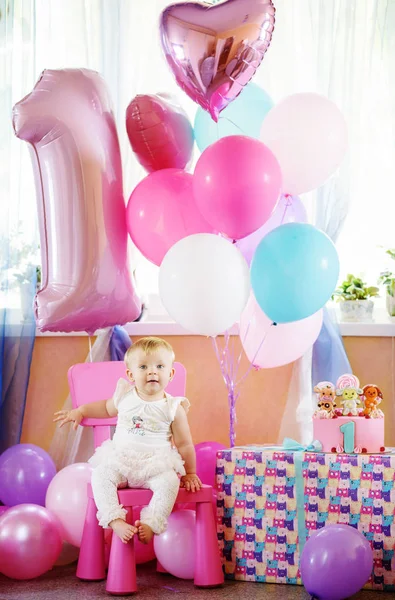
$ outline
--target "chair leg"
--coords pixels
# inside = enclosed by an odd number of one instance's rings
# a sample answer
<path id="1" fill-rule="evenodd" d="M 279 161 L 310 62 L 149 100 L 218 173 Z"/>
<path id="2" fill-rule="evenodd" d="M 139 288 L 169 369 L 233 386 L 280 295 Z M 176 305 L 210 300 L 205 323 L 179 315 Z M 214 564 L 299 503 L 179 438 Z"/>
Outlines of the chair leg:
<path id="1" fill-rule="evenodd" d="M 195 547 L 196 551 L 195 566 L 195 575 L 194 582 L 197 587 L 216 587 L 222 584 L 224 580 L 216 532 L 216 528 L 213 515 L 212 502 L 202 502 L 196 504 L 196 532 Z"/>
<path id="2" fill-rule="evenodd" d="M 98 523 L 96 516 L 97 509 L 93 499 L 89 497 L 82 539 L 77 569 L 77 577 L 84 580 L 98 580 L 105 579 L 104 548 L 104 530 Z"/>
<path id="3" fill-rule="evenodd" d="M 106 591 L 113 595 L 126 595 L 131 594 L 137 591 L 136 568 L 135 553 L 134 538 L 125 545 L 118 536 L 113 535 L 111 548 L 106 587 Z M 133 512 L 132 507 L 125 507 L 127 511 L 126 521 L 131 524 L 133 523 Z"/>

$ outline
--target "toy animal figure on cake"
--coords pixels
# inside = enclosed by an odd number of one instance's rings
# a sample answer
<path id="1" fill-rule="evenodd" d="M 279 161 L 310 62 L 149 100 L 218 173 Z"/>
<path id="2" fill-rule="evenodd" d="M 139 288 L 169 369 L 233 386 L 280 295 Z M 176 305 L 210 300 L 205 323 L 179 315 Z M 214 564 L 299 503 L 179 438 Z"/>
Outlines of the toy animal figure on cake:
<path id="1" fill-rule="evenodd" d="M 363 387 L 362 395 L 364 406 L 362 414 L 366 419 L 373 418 L 384 418 L 384 414 L 381 409 L 378 408 L 378 406 L 381 402 L 383 398 L 383 394 L 378 386 L 373 384 L 368 384 Z"/>
<path id="2" fill-rule="evenodd" d="M 336 385 L 336 396 L 340 396 L 342 398 L 340 402 L 343 406 L 342 415 L 346 416 L 350 415 L 355 416 L 359 415 L 358 407 L 357 405 L 361 403 L 360 397 L 364 391 L 360 387 L 359 379 L 355 375 L 345 374 L 338 378 Z"/>
<path id="3" fill-rule="evenodd" d="M 317 409 L 314 414 L 314 418 L 327 419 L 336 418 L 336 392 L 335 387 L 332 382 L 326 381 L 322 381 L 317 384 L 314 388 L 314 392 L 316 393 L 318 402 L 317 403 Z"/>
<path id="4" fill-rule="evenodd" d="M 385 451 L 384 438 L 384 415 L 379 406 L 383 398 L 380 388 L 374 384 L 368 384 L 361 389 L 359 380 L 354 374 L 345 374 L 337 379 L 336 386 L 328 381 L 323 381 L 314 386 L 314 391 L 317 396 L 317 408 L 313 415 L 313 439 L 319 441 L 324 452 L 354 454 L 365 453 L 381 453 Z M 336 407 L 336 401 L 340 406 Z"/>

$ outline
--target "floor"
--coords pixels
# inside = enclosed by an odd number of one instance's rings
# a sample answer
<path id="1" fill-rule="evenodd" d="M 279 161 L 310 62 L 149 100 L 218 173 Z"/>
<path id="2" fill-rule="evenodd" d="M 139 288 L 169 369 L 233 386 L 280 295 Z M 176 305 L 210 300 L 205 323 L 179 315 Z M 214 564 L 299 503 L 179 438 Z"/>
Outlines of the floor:
<path id="1" fill-rule="evenodd" d="M 253 600 L 308 600 L 309 596 L 301 586 L 260 584 L 228 581 L 221 588 L 210 590 L 199 589 L 194 587 L 191 581 L 180 580 L 168 575 L 156 574 L 154 562 L 138 566 L 138 582 L 139 586 L 138 597 L 142 599 L 151 599 L 159 598 L 163 600 L 174 598 L 175 594 L 179 594 L 190 599 L 210 597 L 210 600 L 220 598 L 230 600 L 234 599 Z M 105 582 L 81 582 L 75 576 L 76 564 L 63 567 L 57 567 L 46 574 L 35 580 L 23 582 L 10 580 L 0 574 L 0 600 L 82 600 L 102 598 L 109 598 L 105 591 Z M 362 591 L 353 597 L 353 600 L 388 600 L 394 598 L 393 593 Z"/>

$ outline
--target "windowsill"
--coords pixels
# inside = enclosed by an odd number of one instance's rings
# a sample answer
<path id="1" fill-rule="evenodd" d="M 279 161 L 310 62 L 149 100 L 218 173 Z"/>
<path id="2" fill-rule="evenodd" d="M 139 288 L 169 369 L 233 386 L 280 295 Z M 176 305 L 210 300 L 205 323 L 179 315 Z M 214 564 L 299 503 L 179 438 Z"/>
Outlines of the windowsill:
<path id="1" fill-rule="evenodd" d="M 372 321 L 360 322 L 344 322 L 340 321 L 339 309 L 336 306 L 336 313 L 340 330 L 343 337 L 395 337 L 395 317 L 391 318 L 384 307 L 379 306 L 375 306 Z M 124 326 L 129 335 L 140 336 L 151 335 L 164 336 L 197 335 L 188 331 L 170 319 L 169 315 L 155 315 L 145 314 L 140 321 L 129 323 Z M 13 308 L 12 313 L 12 322 L 6 326 L 6 335 L 12 335 L 19 336 L 22 331 L 23 320 L 19 310 Z M 54 337 L 67 336 L 72 337 L 87 336 L 87 332 L 42 332 L 36 330 L 36 337 Z M 236 325 L 230 329 L 230 335 L 238 335 L 238 326 Z"/>

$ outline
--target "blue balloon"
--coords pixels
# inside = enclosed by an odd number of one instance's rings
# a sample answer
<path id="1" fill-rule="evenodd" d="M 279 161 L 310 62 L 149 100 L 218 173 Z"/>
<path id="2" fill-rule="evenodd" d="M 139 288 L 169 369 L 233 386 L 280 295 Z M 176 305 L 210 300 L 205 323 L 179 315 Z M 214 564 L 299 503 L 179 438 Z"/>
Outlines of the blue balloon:
<path id="1" fill-rule="evenodd" d="M 254 138 L 259 139 L 262 122 L 269 111 L 273 106 L 273 102 L 267 93 L 256 84 L 250 83 L 243 90 L 220 114 L 218 123 L 214 122 L 211 117 L 206 111 L 199 107 L 195 115 L 194 128 L 195 137 L 198 148 L 202 152 L 210 145 L 219 139 L 223 137 L 234 135 L 245 135 Z"/>
<path id="2" fill-rule="evenodd" d="M 258 245 L 251 264 L 251 283 L 256 300 L 265 314 L 275 323 L 285 323 L 303 319 L 315 313 L 326 304 L 335 289 L 339 275 L 339 260 L 336 248 L 328 236 L 310 224 L 290 223 L 278 227 L 267 234 Z"/>

